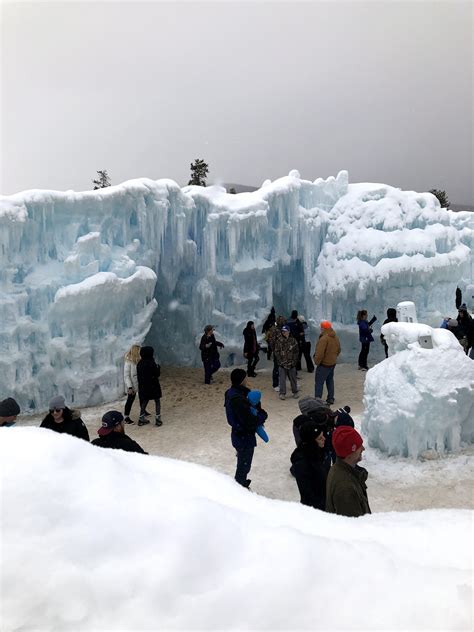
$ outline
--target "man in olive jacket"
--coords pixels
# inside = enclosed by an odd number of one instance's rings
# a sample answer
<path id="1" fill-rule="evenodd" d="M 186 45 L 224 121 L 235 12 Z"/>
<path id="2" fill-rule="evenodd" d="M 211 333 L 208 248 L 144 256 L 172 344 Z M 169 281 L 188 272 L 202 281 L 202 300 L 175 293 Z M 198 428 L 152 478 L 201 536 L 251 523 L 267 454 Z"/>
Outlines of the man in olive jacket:
<path id="1" fill-rule="evenodd" d="M 316 347 L 313 359 L 316 366 L 315 379 L 315 398 L 322 398 L 324 384 L 326 383 L 328 393 L 326 402 L 331 406 L 334 402 L 334 372 L 338 356 L 341 350 L 339 339 L 335 333 L 330 322 L 325 320 L 320 323 L 320 335 Z"/>
<path id="2" fill-rule="evenodd" d="M 362 453 L 365 449 L 363 445 L 363 439 L 357 431 L 349 426 L 339 426 L 332 435 L 332 443 L 337 456 L 336 462 L 331 468 L 328 475 L 326 489 L 326 512 L 351 517 L 358 517 L 371 512 L 368 501 L 366 481 L 368 476 L 368 471 L 358 465 L 362 457 Z"/>

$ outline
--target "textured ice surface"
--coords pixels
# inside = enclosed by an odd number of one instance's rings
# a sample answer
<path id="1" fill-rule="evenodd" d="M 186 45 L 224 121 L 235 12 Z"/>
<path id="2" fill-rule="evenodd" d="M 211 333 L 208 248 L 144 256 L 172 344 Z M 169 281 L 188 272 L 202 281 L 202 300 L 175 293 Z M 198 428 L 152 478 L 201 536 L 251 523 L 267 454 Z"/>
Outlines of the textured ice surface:
<path id="1" fill-rule="evenodd" d="M 224 365 L 242 361 L 242 328 L 250 318 L 260 324 L 273 304 L 279 313 L 287 314 L 296 306 L 312 326 L 324 317 L 356 331 L 354 321 L 357 308 L 366 307 L 379 316 L 402 300 L 415 300 L 419 318 L 434 322 L 453 311 L 454 287 L 472 282 L 472 214 L 443 211 L 434 195 L 403 191 L 381 184 L 348 184 L 347 172 L 312 182 L 301 179 L 295 170 L 275 182 L 266 181 L 259 191 L 231 195 L 220 187 L 179 187 L 174 181 L 139 179 L 98 191 L 81 193 L 33 190 L 0 199 L 0 396 L 14 395 L 23 407 L 43 407 L 52 393 L 62 392 L 70 403 L 85 404 L 118 396 L 122 387 L 121 358 L 131 343 L 146 340 L 156 348 L 160 363 L 190 365 L 200 361 L 197 346 L 204 324 L 211 323 L 226 346 L 221 358 Z"/>
<path id="2" fill-rule="evenodd" d="M 383 326 L 382 330 L 390 350 L 390 357 L 370 369 L 366 376 L 364 392 L 365 411 L 361 430 L 368 436 L 369 444 L 391 455 L 418 457 L 428 449 L 440 453 L 455 451 L 459 449 L 461 441 L 470 443 L 474 442 L 474 362 L 466 356 L 460 344 L 451 332 L 445 329 L 433 329 L 427 325 L 411 323 L 390 323 Z M 431 337 L 433 348 L 422 348 L 419 343 L 419 337 Z"/>

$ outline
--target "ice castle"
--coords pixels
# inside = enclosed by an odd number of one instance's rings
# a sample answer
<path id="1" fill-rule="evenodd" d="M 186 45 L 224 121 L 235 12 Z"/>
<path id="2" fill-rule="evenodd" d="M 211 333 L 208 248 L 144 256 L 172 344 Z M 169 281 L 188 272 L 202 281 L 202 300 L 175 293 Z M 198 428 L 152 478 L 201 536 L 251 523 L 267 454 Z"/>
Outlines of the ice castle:
<path id="1" fill-rule="evenodd" d="M 342 332 L 354 328 L 355 312 L 363 306 L 378 315 L 405 298 L 416 302 L 419 318 L 433 324 L 442 315 L 453 313 L 455 286 L 468 287 L 473 278 L 472 244 L 474 231 L 473 214 L 443 210 L 433 194 L 405 191 L 382 184 L 349 184 L 347 171 L 325 180 L 306 181 L 294 170 L 285 178 L 265 182 L 258 191 L 233 195 L 221 187 L 180 187 L 171 180 L 138 179 L 105 189 L 81 193 L 33 190 L 0 198 L 0 397 L 15 396 L 23 409 L 44 409 L 51 395 L 61 393 L 73 404 L 90 405 L 122 395 L 122 356 L 133 342 L 153 344 L 162 365 L 193 365 L 199 361 L 198 342 L 205 324 L 212 323 L 225 345 L 223 364 L 241 363 L 242 329 L 248 319 L 260 324 L 274 304 L 279 314 L 297 307 L 314 327 L 322 317 L 333 320 Z"/>

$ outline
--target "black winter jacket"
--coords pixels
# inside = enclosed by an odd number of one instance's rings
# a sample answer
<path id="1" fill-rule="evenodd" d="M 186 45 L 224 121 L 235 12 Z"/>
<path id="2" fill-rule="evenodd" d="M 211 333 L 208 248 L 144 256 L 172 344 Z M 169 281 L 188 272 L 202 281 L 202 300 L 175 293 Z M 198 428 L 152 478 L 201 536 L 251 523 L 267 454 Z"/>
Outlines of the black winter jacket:
<path id="1" fill-rule="evenodd" d="M 153 356 L 153 347 L 142 347 L 140 351 L 141 359 L 137 365 L 137 375 L 140 400 L 151 400 L 160 399 L 162 396 L 161 386 L 159 381 L 160 373 L 160 365 L 157 365 Z"/>
<path id="2" fill-rule="evenodd" d="M 243 386 L 233 386 L 225 392 L 225 406 L 227 421 L 232 428 L 231 437 L 232 445 L 236 450 L 256 446 L 256 440 L 255 435 L 256 427 L 262 422 L 262 416 L 258 417 L 252 414 L 247 396 L 251 390 Z M 265 414 L 265 420 L 267 415 L 265 411 L 258 404 L 257 409 Z"/>
<path id="3" fill-rule="evenodd" d="M 302 504 L 324 511 L 326 502 L 326 483 L 328 467 L 324 451 L 316 445 L 310 445 L 302 442 L 294 451 L 291 456 L 292 465 L 290 470 L 296 480 L 300 494 Z"/>
<path id="4" fill-rule="evenodd" d="M 217 341 L 214 335 L 208 336 L 205 333 L 201 338 L 199 348 L 201 352 L 201 356 L 202 362 L 208 362 L 219 357 L 218 347 L 222 348 L 224 347 L 223 343 Z"/>
<path id="5" fill-rule="evenodd" d="M 138 443 L 131 439 L 128 435 L 118 432 L 113 431 L 107 435 L 98 438 L 92 441 L 92 444 L 104 448 L 120 449 L 126 451 L 147 454 Z"/>
<path id="6" fill-rule="evenodd" d="M 79 410 L 70 409 L 66 407 L 63 413 L 64 420 L 59 423 L 55 422 L 52 414 L 48 413 L 41 423 L 40 427 L 52 430 L 59 433 L 64 433 L 89 441 L 89 434 L 87 428 L 81 418 L 81 411 Z"/>

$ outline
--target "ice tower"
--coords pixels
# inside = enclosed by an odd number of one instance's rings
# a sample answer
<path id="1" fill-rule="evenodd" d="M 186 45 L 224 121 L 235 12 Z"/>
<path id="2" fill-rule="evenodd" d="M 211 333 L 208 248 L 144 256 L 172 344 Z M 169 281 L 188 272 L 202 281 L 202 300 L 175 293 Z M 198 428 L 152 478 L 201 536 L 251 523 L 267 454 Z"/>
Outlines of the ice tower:
<path id="1" fill-rule="evenodd" d="M 383 184 L 349 184 L 347 171 L 325 180 L 306 181 L 294 170 L 286 177 L 264 184 L 255 192 L 230 195 L 221 187 L 179 187 L 174 181 L 141 179 L 97 191 L 81 193 L 34 190 L 0 198 L 0 397 L 14 396 L 23 408 L 44 408 L 50 396 L 60 391 L 71 404 L 82 405 L 112 399 L 122 393 L 122 356 L 132 343 L 145 340 L 154 346 L 161 364 L 193 365 L 200 360 L 197 346 L 204 324 L 213 323 L 226 346 L 223 364 L 242 363 L 242 328 L 248 319 L 260 324 L 273 304 L 280 314 L 298 308 L 314 326 L 323 317 L 353 330 L 356 311 L 363 306 L 379 314 L 402 300 L 414 300 L 420 321 L 453 312 L 455 286 L 472 284 L 472 214 L 442 210 L 436 198 L 428 193 L 405 192 Z"/>

